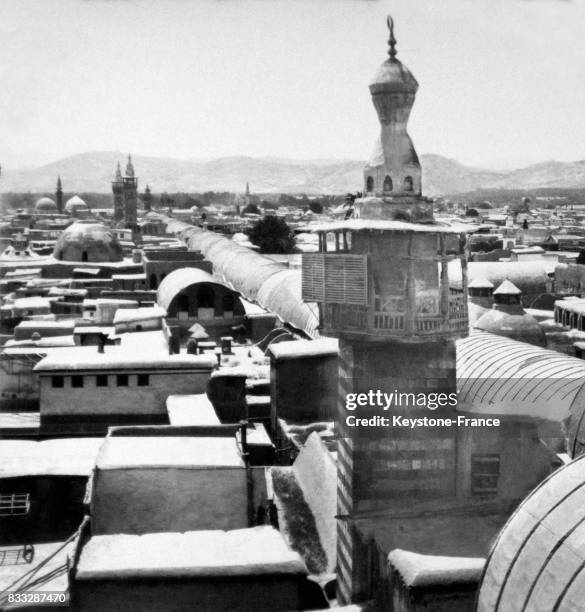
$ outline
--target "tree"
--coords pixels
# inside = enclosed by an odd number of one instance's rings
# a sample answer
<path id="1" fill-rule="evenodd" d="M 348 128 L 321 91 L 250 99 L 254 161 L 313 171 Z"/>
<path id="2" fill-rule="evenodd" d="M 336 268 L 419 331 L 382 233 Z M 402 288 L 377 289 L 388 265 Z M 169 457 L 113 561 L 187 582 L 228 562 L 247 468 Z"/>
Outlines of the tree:
<path id="1" fill-rule="evenodd" d="M 248 234 L 251 242 L 259 247 L 261 252 L 266 253 L 272 253 L 285 254 L 295 252 L 295 240 L 294 235 L 291 229 L 285 221 L 275 216 L 268 216 L 259 220 L 253 225 Z"/>
<path id="2" fill-rule="evenodd" d="M 323 212 L 323 206 L 320 201 L 314 200 L 309 203 L 309 208 L 313 213 L 318 214 L 322 214 Z"/>
<path id="3" fill-rule="evenodd" d="M 256 204 L 250 203 L 243 210 L 243 214 L 261 214 L 261 212 L 259 208 Z"/>

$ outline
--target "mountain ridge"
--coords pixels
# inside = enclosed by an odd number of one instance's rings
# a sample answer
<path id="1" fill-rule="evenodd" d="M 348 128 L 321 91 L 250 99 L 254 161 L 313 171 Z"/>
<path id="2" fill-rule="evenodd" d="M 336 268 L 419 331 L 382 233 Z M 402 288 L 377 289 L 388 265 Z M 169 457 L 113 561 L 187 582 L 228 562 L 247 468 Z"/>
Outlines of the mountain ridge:
<path id="1" fill-rule="evenodd" d="M 141 192 L 148 183 L 153 192 L 191 192 L 220 191 L 243 192 L 247 182 L 254 193 L 274 193 L 339 194 L 358 191 L 362 186 L 364 161 L 325 159 L 301 160 L 273 157 L 254 157 L 239 155 L 216 158 L 183 160 L 174 158 L 136 155 L 133 160 Z M 569 162 L 551 161 L 541 162 L 513 170 L 494 170 L 463 164 L 454 159 L 436 154 L 425 154 L 420 157 L 423 173 L 423 192 L 429 196 L 451 195 L 487 189 L 585 188 L 585 160 Z M 0 192 L 53 192 L 57 176 L 61 176 L 65 193 L 84 192 L 108 193 L 117 162 L 125 165 L 125 155 L 115 151 L 96 151 L 77 154 L 38 167 L 5 171 L 0 179 Z"/>

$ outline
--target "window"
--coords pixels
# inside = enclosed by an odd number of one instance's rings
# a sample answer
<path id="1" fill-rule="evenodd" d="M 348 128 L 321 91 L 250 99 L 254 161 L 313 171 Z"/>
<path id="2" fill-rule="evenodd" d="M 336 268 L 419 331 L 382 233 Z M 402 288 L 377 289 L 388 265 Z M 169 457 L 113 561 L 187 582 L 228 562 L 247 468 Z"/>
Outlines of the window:
<path id="1" fill-rule="evenodd" d="M 121 374 L 117 375 L 117 386 L 119 387 L 124 386 L 128 386 L 128 375 L 124 374 Z"/>
<path id="2" fill-rule="evenodd" d="M 368 176 L 366 180 L 366 192 L 372 192 L 374 189 L 374 181 L 373 177 L 369 176 Z"/>
<path id="3" fill-rule="evenodd" d="M 81 388 L 84 386 L 83 381 L 83 376 L 79 375 L 73 375 L 71 378 L 71 387 L 74 388 Z"/>
<path id="4" fill-rule="evenodd" d="M 497 495 L 498 489 L 498 482 L 500 467 L 500 456 L 496 454 L 474 454 L 471 458 L 471 494 L 474 496 L 480 496 L 484 497 Z"/>
<path id="5" fill-rule="evenodd" d="M 99 387 L 107 387 L 108 385 L 108 376 L 106 375 L 97 375 L 96 378 L 96 386 Z"/>
<path id="6" fill-rule="evenodd" d="M 52 376 L 52 387 L 55 388 L 63 388 L 64 386 L 64 377 L 62 376 Z"/>
<path id="7" fill-rule="evenodd" d="M 411 176 L 407 176 L 404 180 L 404 191 L 413 191 L 413 180 Z"/>
<path id="8" fill-rule="evenodd" d="M 384 180 L 383 187 L 383 191 L 386 192 L 391 192 L 393 188 L 392 180 L 390 176 L 388 175 L 387 175 Z"/>
<path id="9" fill-rule="evenodd" d="M 83 251 L 81 261 L 83 262 L 87 262 L 88 260 L 88 253 L 87 251 Z"/>
<path id="10" fill-rule="evenodd" d="M 234 308 L 234 299 L 233 295 L 229 294 L 227 294 L 222 297 L 222 308 L 224 313 L 229 312 L 233 312 Z"/>
<path id="11" fill-rule="evenodd" d="M 156 274 L 152 273 L 150 276 L 150 289 L 157 289 L 158 283 Z"/>
<path id="12" fill-rule="evenodd" d="M 148 386 L 149 384 L 149 374 L 138 374 L 137 379 L 137 385 L 140 386 Z"/>

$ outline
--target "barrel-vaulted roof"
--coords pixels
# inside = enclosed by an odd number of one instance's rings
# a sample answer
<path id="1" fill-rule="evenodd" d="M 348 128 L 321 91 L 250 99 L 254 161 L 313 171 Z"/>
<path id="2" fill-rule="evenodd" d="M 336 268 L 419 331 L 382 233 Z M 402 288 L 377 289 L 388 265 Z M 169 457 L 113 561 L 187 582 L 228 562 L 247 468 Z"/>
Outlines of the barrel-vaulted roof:
<path id="1" fill-rule="evenodd" d="M 157 302 L 160 307 L 168 310 L 171 303 L 180 292 L 195 284 L 206 283 L 221 285 L 213 276 L 204 270 L 198 268 L 187 267 L 174 270 L 164 277 L 157 290 Z"/>
<path id="2" fill-rule="evenodd" d="M 484 332 L 479 332 L 457 341 L 458 406 L 460 410 L 478 413 L 520 415 L 560 422 L 568 417 L 570 408 L 581 396 L 580 391 L 585 382 L 585 361 L 537 346 Z"/>

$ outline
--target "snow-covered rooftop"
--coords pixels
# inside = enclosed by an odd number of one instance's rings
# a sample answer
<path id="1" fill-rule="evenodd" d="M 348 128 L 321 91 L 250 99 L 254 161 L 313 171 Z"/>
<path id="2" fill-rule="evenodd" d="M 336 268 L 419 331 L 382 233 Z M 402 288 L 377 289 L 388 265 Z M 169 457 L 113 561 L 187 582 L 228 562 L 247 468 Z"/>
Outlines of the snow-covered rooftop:
<path id="1" fill-rule="evenodd" d="M 184 353 L 170 355 L 145 340 L 148 332 L 136 334 L 126 334 L 130 336 L 139 336 L 134 347 L 123 344 L 119 346 L 106 346 L 103 353 L 99 352 L 95 346 L 82 346 L 53 351 L 34 368 L 36 372 L 111 370 L 113 369 L 128 370 L 178 369 L 183 370 L 210 370 L 215 366 L 216 360 L 213 355 L 195 355 Z"/>
<path id="2" fill-rule="evenodd" d="M 198 469 L 203 468 L 243 468 L 244 464 L 238 451 L 234 436 L 221 437 L 141 436 L 115 436 L 107 437 L 100 451 L 96 464 L 98 470 L 109 470 L 135 468 L 168 468 L 173 467 Z"/>
<path id="3" fill-rule="evenodd" d="M 395 549 L 389 554 L 388 561 L 398 572 L 407 587 L 418 587 L 430 585 L 441 585 L 470 582 L 479 582 L 485 563 L 485 558 L 425 555 L 399 549 Z"/>
<path id="4" fill-rule="evenodd" d="M 27 440 L 0 440 L 0 478 L 9 478 L 29 476 L 89 476 L 93 468 L 99 448 L 103 442 L 103 438 L 68 438 L 41 441 Z"/>
<path id="5" fill-rule="evenodd" d="M 114 316 L 114 324 L 134 322 L 143 321 L 149 319 L 166 317 L 167 313 L 165 309 L 158 306 L 153 306 L 149 307 L 144 307 L 132 309 L 128 308 L 118 309 Z"/>
<path id="6" fill-rule="evenodd" d="M 268 526 L 228 531 L 194 531 L 183 533 L 158 533 L 139 535 L 128 535 L 124 534 L 93 536 L 82 550 L 77 569 L 76 580 L 89 580 L 119 578 L 236 576 L 251 575 L 292 574 L 307 575 L 307 570 L 298 553 L 289 549 L 279 532 Z"/>
<path id="7" fill-rule="evenodd" d="M 212 425 L 221 424 L 212 404 L 206 394 L 192 394 L 190 395 L 172 395 L 168 397 L 166 403 L 170 424 L 179 426 L 190 425 Z"/>
<path id="8" fill-rule="evenodd" d="M 314 357 L 332 355 L 337 355 L 338 351 L 338 339 L 324 338 L 317 340 L 304 340 L 286 341 L 270 345 L 268 350 L 276 360 L 291 359 L 306 357 Z"/>

